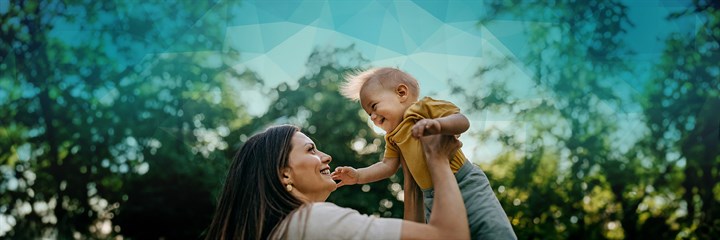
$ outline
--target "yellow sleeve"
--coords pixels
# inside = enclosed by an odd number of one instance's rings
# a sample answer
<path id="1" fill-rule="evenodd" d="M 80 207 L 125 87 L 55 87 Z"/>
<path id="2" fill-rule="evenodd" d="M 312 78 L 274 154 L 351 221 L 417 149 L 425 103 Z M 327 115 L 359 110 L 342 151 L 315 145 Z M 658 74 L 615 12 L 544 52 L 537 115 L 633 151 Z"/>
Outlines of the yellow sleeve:
<path id="1" fill-rule="evenodd" d="M 436 100 L 429 97 L 425 97 L 416 103 L 412 105 L 408 110 L 405 117 L 413 117 L 417 119 L 422 119 L 427 118 L 431 119 L 443 117 L 451 115 L 460 112 L 459 108 L 451 102 L 442 100 Z"/>
<path id="2" fill-rule="evenodd" d="M 400 156 L 400 151 L 396 145 L 389 139 L 388 135 L 385 135 L 385 149 L 384 158 L 399 158 Z"/>

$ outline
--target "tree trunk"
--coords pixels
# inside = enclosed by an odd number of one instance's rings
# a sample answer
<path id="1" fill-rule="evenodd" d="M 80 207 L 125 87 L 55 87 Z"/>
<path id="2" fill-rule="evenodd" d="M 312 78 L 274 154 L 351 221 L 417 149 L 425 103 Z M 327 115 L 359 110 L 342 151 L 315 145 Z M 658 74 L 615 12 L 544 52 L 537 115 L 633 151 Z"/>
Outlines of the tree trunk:
<path id="1" fill-rule="evenodd" d="M 45 129 L 44 140 L 50 150 L 48 156 L 50 163 L 50 167 L 49 171 L 52 176 L 52 183 L 55 189 L 55 196 L 57 204 L 53 211 L 57 220 L 56 227 L 58 233 L 57 237 L 63 239 L 72 237 L 72 232 L 67 217 L 67 211 L 63 208 L 63 203 L 65 196 L 64 190 L 61 186 L 63 179 L 63 164 L 59 155 L 59 149 L 58 132 L 54 122 L 55 118 L 54 109 L 54 101 L 50 95 L 50 88 L 53 86 L 52 81 L 52 77 L 48 70 L 52 68 L 46 50 L 47 38 L 46 40 L 47 27 L 42 25 L 41 21 L 43 14 L 39 6 L 35 8 L 35 18 L 31 19 L 25 18 L 21 20 L 23 25 L 27 26 L 32 37 L 28 43 L 28 49 L 26 53 L 21 50 L 16 50 L 16 60 L 19 62 L 18 67 L 28 79 L 28 81 L 40 90 L 39 96 L 40 112 L 43 125 Z M 24 2 L 19 4 L 24 7 Z M 28 59 L 33 56 L 36 59 Z"/>

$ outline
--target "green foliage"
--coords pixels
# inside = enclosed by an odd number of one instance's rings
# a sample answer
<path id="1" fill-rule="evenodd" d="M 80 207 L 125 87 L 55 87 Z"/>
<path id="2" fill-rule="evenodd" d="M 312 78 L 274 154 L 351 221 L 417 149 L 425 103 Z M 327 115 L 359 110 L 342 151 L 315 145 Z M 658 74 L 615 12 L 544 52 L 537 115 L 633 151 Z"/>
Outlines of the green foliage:
<path id="1" fill-rule="evenodd" d="M 232 6 L 212 3 L 146 4 L 138 6 L 127 3 L 94 1 L 48 1 L 40 3 L 22 1 L 9 3 L 8 12 L 2 15 L 3 40 L 0 46 L 0 84 L 3 94 L 0 103 L 3 109 L 0 126 L 2 149 L 11 149 L 0 154 L 2 181 L 0 185 L 0 214 L 11 218 L 11 232 L 4 233 L 6 237 L 25 239 L 48 237 L 67 239 L 76 235 L 101 238 L 122 234 L 128 237 L 197 237 L 206 226 L 214 205 L 212 193 L 217 188 L 225 166 L 224 150 L 228 147 L 225 141 L 230 126 L 245 118 L 241 105 L 221 92 L 230 81 L 246 81 L 231 67 L 238 55 L 231 49 L 211 52 L 147 55 L 154 52 L 191 49 L 218 50 L 222 47 L 218 41 L 228 19 L 222 14 L 197 21 L 212 8 L 221 11 Z"/>
<path id="2" fill-rule="evenodd" d="M 677 34 L 671 35 L 666 41 L 666 48 L 652 78 L 647 83 L 643 99 L 643 105 L 650 136 L 640 143 L 646 149 L 643 153 L 649 156 L 658 164 L 666 168 L 662 181 L 663 185 L 668 187 L 673 201 L 681 202 L 686 213 L 672 220 L 678 224 L 683 235 L 705 239 L 717 238 L 720 234 L 720 197 L 717 193 L 720 177 L 718 170 L 720 163 L 720 99 L 720 74 L 717 63 L 720 59 L 720 12 L 717 3 L 697 2 L 690 10 L 670 15 L 671 19 L 687 16 L 699 18 L 697 32 L 691 36 Z M 665 212 L 650 214 L 648 221 L 667 221 Z"/>
<path id="3" fill-rule="evenodd" d="M 668 39 L 667 49 L 652 79 L 639 81 L 648 83 L 642 95 L 623 96 L 620 89 L 624 82 L 620 79 L 636 76 L 627 56 L 632 56 L 620 40 L 623 33 L 632 29 L 626 6 L 620 1 L 563 1 L 548 3 L 519 2 L 511 6 L 500 0 L 487 3 L 493 14 L 480 22 L 491 27 L 495 18 L 508 17 L 522 19 L 529 45 L 520 59 L 500 60 L 496 65 L 481 67 L 478 75 L 489 87 L 481 96 L 465 93 L 474 110 L 487 110 L 512 115 L 526 125 L 526 132 L 493 128 L 479 136 L 482 140 L 495 139 L 510 147 L 493 164 L 486 167 L 520 239 L 548 238 L 573 239 L 635 239 L 653 236 L 657 238 L 717 238 L 717 195 L 712 192 L 717 185 L 718 147 L 718 70 L 717 6 L 696 2 L 686 14 L 702 16 L 703 23 L 695 37 L 677 36 Z M 491 79 L 493 71 L 507 71 L 509 65 L 506 61 L 514 61 L 530 69 L 534 92 L 540 99 L 520 100 L 505 79 Z M 621 103 L 632 98 L 641 99 L 649 131 L 635 130 L 637 136 L 623 132 L 639 123 L 618 121 L 628 109 Z M 458 93 L 464 93 L 462 88 L 456 87 Z"/>

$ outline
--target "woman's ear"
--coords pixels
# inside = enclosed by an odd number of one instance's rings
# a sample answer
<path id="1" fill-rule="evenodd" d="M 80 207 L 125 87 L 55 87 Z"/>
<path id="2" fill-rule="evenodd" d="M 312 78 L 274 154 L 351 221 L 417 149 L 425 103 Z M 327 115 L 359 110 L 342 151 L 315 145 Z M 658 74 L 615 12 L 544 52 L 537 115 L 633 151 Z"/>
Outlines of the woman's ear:
<path id="1" fill-rule="evenodd" d="M 287 167 L 286 168 L 282 170 L 281 175 L 281 179 L 282 183 L 286 185 L 288 184 L 292 184 L 291 168 Z"/>
<path id="2" fill-rule="evenodd" d="M 408 87 L 404 84 L 399 84 L 396 89 L 396 94 L 400 97 L 400 101 L 403 102 L 407 100 L 409 96 Z"/>

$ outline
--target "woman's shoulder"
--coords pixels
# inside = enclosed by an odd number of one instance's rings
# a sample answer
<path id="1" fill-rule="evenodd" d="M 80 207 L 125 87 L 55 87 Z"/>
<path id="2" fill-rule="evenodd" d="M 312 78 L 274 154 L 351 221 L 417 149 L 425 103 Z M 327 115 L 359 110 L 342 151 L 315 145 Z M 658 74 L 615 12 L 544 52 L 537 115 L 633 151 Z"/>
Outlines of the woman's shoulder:
<path id="1" fill-rule="evenodd" d="M 294 232 L 303 239 L 379 239 L 395 239 L 399 238 L 401 224 L 402 220 L 396 219 L 379 218 L 362 214 L 353 209 L 339 206 L 335 204 L 326 202 L 319 202 L 306 205 L 292 217 L 290 224 L 290 232 Z"/>
<path id="2" fill-rule="evenodd" d="M 342 207 L 330 202 L 314 202 L 316 203 L 312 203 L 305 207 L 308 207 L 312 209 L 312 211 L 341 211 L 356 212 L 357 214 L 357 211 L 351 208 Z"/>
<path id="3" fill-rule="evenodd" d="M 335 204 L 330 202 L 315 202 L 309 204 L 311 208 L 315 209 L 316 208 L 322 209 L 323 208 L 343 208 Z"/>
<path id="4" fill-rule="evenodd" d="M 342 207 L 337 205 L 333 203 L 325 202 L 320 202 L 316 203 L 313 203 L 306 207 L 308 208 L 308 214 L 311 219 L 322 219 L 335 221 L 339 221 L 343 219 L 348 219 L 368 217 L 367 215 L 361 214 L 357 211 L 351 208 Z"/>
<path id="5" fill-rule="evenodd" d="M 292 215 L 293 220 L 305 220 L 306 224 L 324 224 L 330 221 L 316 221 L 321 219 L 326 220 L 340 218 L 354 217 L 355 215 L 364 216 L 354 209 L 339 206 L 333 203 L 325 202 L 316 202 L 314 203 L 306 204 L 297 210 Z"/>

